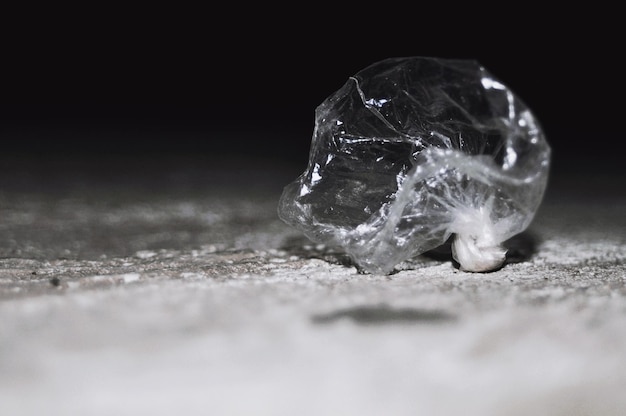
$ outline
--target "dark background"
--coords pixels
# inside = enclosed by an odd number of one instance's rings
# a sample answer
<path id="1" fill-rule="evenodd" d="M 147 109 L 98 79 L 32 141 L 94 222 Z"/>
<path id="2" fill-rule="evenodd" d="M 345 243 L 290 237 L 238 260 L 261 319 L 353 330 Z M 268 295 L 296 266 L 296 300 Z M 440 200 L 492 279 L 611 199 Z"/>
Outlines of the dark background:
<path id="1" fill-rule="evenodd" d="M 586 171 L 610 175 L 622 172 L 624 72 L 621 62 L 623 49 L 615 14 L 606 10 L 579 10 L 576 15 L 557 14 L 549 17 L 528 6 L 525 14 L 502 10 L 483 14 L 481 10 L 420 12 L 417 16 L 399 8 L 340 12 L 322 4 L 299 11 L 241 6 L 241 10 L 224 11 L 176 10 L 66 10 L 49 17 L 44 9 L 35 16 L 27 14 L 3 35 L 2 74 L 0 81 L 0 140 L 5 173 L 17 166 L 29 168 L 54 161 L 89 164 L 103 160 L 118 164 L 158 161 L 165 164 L 190 157 L 206 164 L 226 165 L 254 160 L 272 167 L 283 165 L 300 171 L 305 165 L 313 127 L 315 107 L 345 82 L 347 78 L 369 64 L 388 57 L 418 55 L 476 59 L 513 90 L 530 106 L 543 126 L 554 151 L 553 172 L 557 174 Z"/>

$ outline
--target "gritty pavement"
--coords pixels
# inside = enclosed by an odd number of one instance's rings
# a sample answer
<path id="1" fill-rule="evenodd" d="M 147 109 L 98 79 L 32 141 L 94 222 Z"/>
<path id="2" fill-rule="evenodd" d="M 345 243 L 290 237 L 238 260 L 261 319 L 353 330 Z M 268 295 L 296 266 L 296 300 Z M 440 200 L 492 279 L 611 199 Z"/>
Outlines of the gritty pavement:
<path id="1" fill-rule="evenodd" d="M 44 164 L 37 169 L 12 169 L 0 184 L 0 415 L 384 415 L 626 415 L 626 198 L 624 177 L 564 176 L 552 178 L 544 202 L 529 230 L 509 242 L 509 261 L 502 269 L 489 273 L 465 273 L 456 268 L 446 253 L 430 253 L 400 264 L 390 276 L 360 274 L 339 250 L 314 244 L 276 218 L 276 204 L 283 186 L 299 172 L 267 165 L 232 168 L 180 162 L 162 170 L 155 164 L 129 169 L 122 165 L 61 168 Z"/>

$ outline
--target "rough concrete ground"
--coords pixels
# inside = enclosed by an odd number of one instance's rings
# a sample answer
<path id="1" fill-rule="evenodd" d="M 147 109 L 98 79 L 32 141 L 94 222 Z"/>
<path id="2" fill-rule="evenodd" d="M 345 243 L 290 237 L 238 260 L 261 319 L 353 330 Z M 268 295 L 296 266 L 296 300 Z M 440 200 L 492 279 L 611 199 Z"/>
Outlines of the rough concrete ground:
<path id="1" fill-rule="evenodd" d="M 618 415 L 626 413 L 626 216 L 624 177 L 555 177 L 531 229 L 511 242 L 510 261 L 503 269 L 485 275 L 460 272 L 445 255 L 422 256 L 399 266 L 397 272 L 388 276 L 358 274 L 340 252 L 311 243 L 276 217 L 276 203 L 281 190 L 294 172 L 277 170 L 268 165 L 232 170 L 183 163 L 159 170 L 156 164 L 126 171 L 123 165 L 61 170 L 54 166 L 18 171 L 2 180 L 0 199 L 0 405 L 1 415 L 169 415 L 173 414 L 264 415 Z"/>

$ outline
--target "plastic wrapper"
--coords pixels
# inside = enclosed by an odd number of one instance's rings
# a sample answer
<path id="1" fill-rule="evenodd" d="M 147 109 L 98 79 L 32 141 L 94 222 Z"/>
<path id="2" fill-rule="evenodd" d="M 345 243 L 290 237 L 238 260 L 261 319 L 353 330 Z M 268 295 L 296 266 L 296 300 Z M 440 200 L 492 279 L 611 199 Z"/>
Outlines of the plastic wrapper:
<path id="1" fill-rule="evenodd" d="M 547 183 L 550 161 L 550 148 L 538 120 L 520 98 L 476 61 L 443 59 L 430 57 L 402 57 L 380 61 L 360 71 L 317 107 L 308 165 L 301 176 L 285 187 L 278 206 L 278 214 L 281 219 L 300 230 L 311 240 L 343 249 L 362 270 L 372 273 L 389 274 L 398 263 L 436 248 L 451 240 L 453 255 L 462 270 L 478 272 L 490 271 L 502 266 L 507 255 L 502 243 L 526 229 L 531 222 L 542 200 Z"/>

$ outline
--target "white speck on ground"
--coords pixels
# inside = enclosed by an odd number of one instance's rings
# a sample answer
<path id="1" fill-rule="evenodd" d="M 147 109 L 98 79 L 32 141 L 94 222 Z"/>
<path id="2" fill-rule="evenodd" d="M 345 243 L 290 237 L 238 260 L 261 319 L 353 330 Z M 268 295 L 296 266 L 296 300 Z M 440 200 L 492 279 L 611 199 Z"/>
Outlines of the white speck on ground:
<path id="1" fill-rule="evenodd" d="M 360 274 L 339 252 L 313 244 L 275 218 L 276 192 L 249 194 L 202 197 L 164 193 L 136 202 L 133 196 L 119 196 L 103 206 L 75 196 L 57 201 L 52 195 L 4 195 L 0 213 L 3 240 L 0 245 L 0 415 L 206 415 L 483 415 L 621 415 L 626 413 L 626 224 L 626 198 L 619 192 L 599 204 L 586 198 L 549 194 L 529 232 L 512 242 L 511 261 L 495 273 L 475 274 L 459 271 L 449 259 L 423 256 L 402 264 L 389 276 Z"/>

